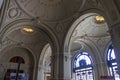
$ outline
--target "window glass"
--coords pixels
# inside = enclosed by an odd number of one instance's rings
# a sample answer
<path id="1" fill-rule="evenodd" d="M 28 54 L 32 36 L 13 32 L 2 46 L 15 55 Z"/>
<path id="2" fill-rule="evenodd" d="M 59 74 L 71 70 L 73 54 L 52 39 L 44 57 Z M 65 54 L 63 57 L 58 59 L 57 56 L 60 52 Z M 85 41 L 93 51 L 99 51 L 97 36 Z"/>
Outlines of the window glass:
<path id="1" fill-rule="evenodd" d="M 93 75 L 93 69 L 91 56 L 86 52 L 79 52 L 79 54 L 78 52 L 74 58 L 73 63 L 73 71 L 75 74 L 75 80 L 89 80 L 87 79 L 92 80 L 94 80 Z"/>
<path id="2" fill-rule="evenodd" d="M 113 76 L 115 80 L 120 80 L 120 77 L 117 72 L 117 64 L 114 50 L 112 45 L 110 45 L 107 52 L 107 61 L 110 73 L 110 76 Z"/>

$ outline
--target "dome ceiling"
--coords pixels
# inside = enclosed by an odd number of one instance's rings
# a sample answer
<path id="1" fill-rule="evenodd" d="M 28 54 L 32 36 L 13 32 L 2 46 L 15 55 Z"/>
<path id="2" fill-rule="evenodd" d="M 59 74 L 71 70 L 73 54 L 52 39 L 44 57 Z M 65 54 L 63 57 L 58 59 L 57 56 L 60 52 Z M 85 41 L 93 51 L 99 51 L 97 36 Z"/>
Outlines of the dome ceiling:
<path id="1" fill-rule="evenodd" d="M 82 3 L 83 5 L 86 0 L 16 0 L 16 1 L 20 7 L 22 9 L 28 14 L 33 17 L 38 17 L 43 20 L 59 20 L 64 19 L 71 16 L 77 11 L 78 11 L 81 6 L 82 8 Z"/>

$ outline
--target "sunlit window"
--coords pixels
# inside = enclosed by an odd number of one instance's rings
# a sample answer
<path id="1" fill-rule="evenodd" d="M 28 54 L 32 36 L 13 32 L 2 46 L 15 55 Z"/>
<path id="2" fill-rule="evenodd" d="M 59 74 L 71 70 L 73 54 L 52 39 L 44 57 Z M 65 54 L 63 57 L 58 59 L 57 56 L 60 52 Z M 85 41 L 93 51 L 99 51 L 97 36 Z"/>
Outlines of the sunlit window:
<path id="1" fill-rule="evenodd" d="M 93 73 L 92 59 L 90 55 L 86 52 L 79 52 L 79 54 L 78 52 L 74 58 L 73 63 L 73 71 L 75 74 L 75 80 L 94 80 L 93 76 L 94 78 Z"/>
<path id="2" fill-rule="evenodd" d="M 11 78 L 11 74 L 16 74 L 18 72 L 18 74 L 23 74 L 24 73 L 24 70 L 23 70 L 21 68 L 18 70 L 18 68 L 12 67 L 12 68 L 9 68 L 5 70 L 6 72 L 5 73 L 4 79 L 0 79 L 0 80 L 15 80 Z M 17 63 L 18 64 L 18 63 L 22 63 L 22 65 L 25 64 L 25 62 L 24 59 L 21 57 L 20 56 L 15 56 L 13 57 L 9 60 L 10 63 Z M 20 67 L 20 64 L 17 67 Z M 23 79 L 19 79 L 19 80 L 23 80 Z M 18 79 L 17 79 L 18 80 Z"/>
<path id="3" fill-rule="evenodd" d="M 10 62 L 17 63 L 25 63 L 24 59 L 23 58 L 19 56 L 16 56 L 12 58 L 11 57 Z"/>
<path id="4" fill-rule="evenodd" d="M 116 80 L 120 80 L 120 77 L 117 72 L 117 64 L 114 50 L 112 45 L 110 45 L 107 53 L 107 61 L 110 73 L 110 75 L 114 77 L 115 79 Z"/>

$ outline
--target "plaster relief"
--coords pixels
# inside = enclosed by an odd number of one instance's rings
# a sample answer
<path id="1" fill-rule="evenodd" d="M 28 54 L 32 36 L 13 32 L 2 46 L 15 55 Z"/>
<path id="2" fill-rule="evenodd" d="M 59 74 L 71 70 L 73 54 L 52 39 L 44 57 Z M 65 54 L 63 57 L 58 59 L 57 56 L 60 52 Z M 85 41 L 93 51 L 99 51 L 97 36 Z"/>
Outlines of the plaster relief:
<path id="1" fill-rule="evenodd" d="M 84 2 L 87 0 L 16 0 L 16 1 L 18 5 L 23 10 L 29 15 L 33 17 L 40 17 L 40 19 L 47 20 L 54 20 L 52 21 L 57 20 L 61 20 L 67 18 L 71 16 L 76 12 L 77 12 L 83 3 Z"/>
<path id="2" fill-rule="evenodd" d="M 11 8 L 10 10 L 9 8 L 8 14 L 9 18 L 14 18 L 20 15 L 20 12 L 18 8 Z"/>
<path id="3" fill-rule="evenodd" d="M 58 23 L 56 27 L 55 26 L 57 33 L 63 32 L 63 28 L 64 30 L 62 23 Z"/>

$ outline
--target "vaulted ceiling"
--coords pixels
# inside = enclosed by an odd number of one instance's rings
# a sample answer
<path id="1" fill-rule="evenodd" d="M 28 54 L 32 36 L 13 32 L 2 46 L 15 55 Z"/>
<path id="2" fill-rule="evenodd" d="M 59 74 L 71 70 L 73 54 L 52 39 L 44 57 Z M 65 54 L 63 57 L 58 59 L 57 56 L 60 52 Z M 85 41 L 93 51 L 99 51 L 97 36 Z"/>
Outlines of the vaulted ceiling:
<path id="1" fill-rule="evenodd" d="M 90 45 L 92 43 L 97 45 L 95 46 L 97 46 L 101 47 L 99 46 L 106 44 L 103 42 L 107 41 L 105 42 L 108 43 L 110 39 L 110 36 L 108 26 L 105 20 L 104 21 L 100 23 L 96 20 L 96 16 L 99 16 L 97 15 L 93 15 L 91 16 L 90 16 L 86 18 L 85 19 L 80 21 L 78 25 L 76 27 L 72 35 L 70 45 L 71 43 L 71 51 L 75 51 L 79 50 L 83 48 L 83 44 L 85 43 L 91 47 L 92 47 L 94 46 Z"/>
<path id="2" fill-rule="evenodd" d="M 33 17 L 39 17 L 41 21 L 42 20 L 53 21 L 65 19 L 72 16 L 77 11 L 82 7 L 85 1 L 86 0 L 16 0 L 16 1 L 20 7 L 22 9 L 29 15 Z"/>
<path id="3" fill-rule="evenodd" d="M 72 46 L 71 48 L 72 50 L 76 50 L 80 48 L 81 47 L 78 43 L 80 38 L 81 39 L 90 38 L 94 41 L 95 38 L 102 39 L 104 39 L 104 37 L 109 36 L 108 30 L 108 26 L 106 22 L 102 23 L 96 23 L 95 19 L 96 15 L 93 15 L 83 19 L 82 21 L 78 20 L 80 16 L 84 15 L 84 14 L 88 13 L 87 10 L 91 9 L 91 13 L 93 9 L 94 8 L 105 11 L 104 10 L 104 8 L 98 0 L 9 0 L 5 6 L 7 6 L 2 15 L 3 15 L 2 20 L 3 20 L 0 28 L 1 34 L 0 33 L 1 42 L 2 40 L 4 44 L 1 45 L 3 46 L 7 40 L 11 42 L 16 44 L 20 44 L 21 47 L 24 47 L 30 49 L 34 54 L 35 52 L 36 57 L 39 57 L 41 51 L 46 44 L 50 43 L 56 43 L 58 44 L 53 47 L 56 48 L 58 45 L 63 47 L 63 44 L 66 37 L 67 33 L 74 23 L 76 20 L 81 21 L 77 25 L 72 34 L 71 40 L 72 39 L 74 40 L 72 41 L 71 42 Z M 32 33 L 28 33 L 22 30 L 25 28 L 25 27 L 33 29 L 33 31 Z M 6 44 L 9 45 L 11 44 Z M 50 51 L 45 51 L 48 52 Z"/>

